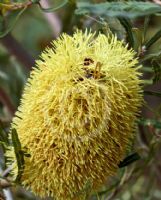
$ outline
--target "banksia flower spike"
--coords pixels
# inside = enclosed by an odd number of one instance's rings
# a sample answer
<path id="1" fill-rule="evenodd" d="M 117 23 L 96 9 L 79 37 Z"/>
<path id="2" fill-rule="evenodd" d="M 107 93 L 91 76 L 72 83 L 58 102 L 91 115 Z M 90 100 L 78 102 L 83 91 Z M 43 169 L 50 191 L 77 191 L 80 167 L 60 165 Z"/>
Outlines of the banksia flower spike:
<path id="1" fill-rule="evenodd" d="M 22 146 L 31 157 L 25 157 L 24 171 L 21 178 L 21 182 L 24 187 L 31 189 L 35 194 L 42 197 L 49 196 L 54 197 L 58 200 L 70 200 L 83 199 L 82 194 L 89 182 L 92 190 L 97 190 L 110 176 L 115 174 L 118 168 L 118 164 L 123 160 L 130 142 L 134 138 L 135 132 L 135 123 L 138 112 L 142 102 L 142 90 L 140 86 L 138 61 L 134 58 L 135 54 L 132 50 L 128 50 L 126 46 L 114 36 L 107 36 L 99 33 L 98 36 L 90 32 L 84 32 L 78 31 L 72 36 L 64 34 L 58 39 L 52 43 L 52 47 L 47 49 L 42 53 L 41 58 L 32 72 L 24 91 L 21 104 L 13 120 L 12 128 L 16 129 Z"/>

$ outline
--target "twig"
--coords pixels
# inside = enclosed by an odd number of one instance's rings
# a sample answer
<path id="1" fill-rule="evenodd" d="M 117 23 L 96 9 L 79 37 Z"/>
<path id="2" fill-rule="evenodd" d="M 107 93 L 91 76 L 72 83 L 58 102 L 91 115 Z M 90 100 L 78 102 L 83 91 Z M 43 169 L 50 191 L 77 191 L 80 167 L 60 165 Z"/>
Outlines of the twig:
<path id="1" fill-rule="evenodd" d="M 62 23 L 60 19 L 58 18 L 57 14 L 53 13 L 48 13 L 44 12 L 44 14 L 43 12 L 44 16 L 48 22 L 52 31 L 54 38 L 57 38 L 59 35 L 62 29 Z M 42 6 L 47 8 L 50 7 L 48 0 L 44 0 L 40 2 L 42 3 L 41 4 Z"/>
<path id="2" fill-rule="evenodd" d="M 11 182 L 10 182 L 5 179 L 0 179 L 0 187 L 3 189 L 7 188 L 12 186 Z"/>
<path id="3" fill-rule="evenodd" d="M 0 192 L 0 200 L 6 200 L 6 198 L 2 192 Z"/>
<path id="4" fill-rule="evenodd" d="M 10 172 L 12 168 L 12 166 L 10 166 L 4 171 L 3 172 L 1 176 L 0 183 L 0 188 L 4 189 L 8 188 L 12 186 L 12 182 L 8 181 L 7 178 L 5 178 Z"/>
<path id="5" fill-rule="evenodd" d="M 22 8 L 31 6 L 34 2 L 33 2 L 29 0 L 29 1 L 23 3 L 19 3 L 15 2 L 17 3 L 14 2 L 6 4 L 7 3 L 1 3 L 0 1 L 0 9 L 4 9 L 8 11 L 15 10 L 17 10 L 22 9 Z"/>
<path id="6" fill-rule="evenodd" d="M 0 89 L 0 100 L 2 103 L 2 104 L 6 106 L 10 114 L 13 116 L 15 112 L 15 108 L 13 104 L 8 96 L 5 91 L 1 88 Z"/>
<path id="7" fill-rule="evenodd" d="M 10 53 L 16 57 L 19 62 L 20 62 L 29 70 L 31 69 L 35 62 L 34 59 L 23 47 L 11 34 L 9 34 L 7 35 L 0 40 L 0 41 L 6 48 Z"/>
<path id="8" fill-rule="evenodd" d="M 9 166 L 8 168 L 3 171 L 2 176 L 3 178 L 7 176 L 10 172 L 12 170 L 13 166 Z"/>
<path id="9" fill-rule="evenodd" d="M 132 168 L 130 172 L 127 171 L 127 167 L 126 170 L 124 174 L 121 179 L 119 184 L 111 194 L 106 200 L 113 200 L 116 196 L 121 190 L 124 185 L 130 180 L 133 174 L 134 168 Z"/>

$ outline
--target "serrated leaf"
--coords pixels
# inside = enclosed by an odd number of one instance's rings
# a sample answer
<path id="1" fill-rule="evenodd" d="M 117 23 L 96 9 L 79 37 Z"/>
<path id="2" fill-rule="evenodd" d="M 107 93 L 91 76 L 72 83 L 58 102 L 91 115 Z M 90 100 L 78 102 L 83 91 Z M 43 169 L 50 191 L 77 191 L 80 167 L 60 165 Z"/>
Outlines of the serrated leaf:
<path id="1" fill-rule="evenodd" d="M 119 17 L 123 17 L 134 18 L 144 16 L 152 14 L 157 14 L 155 13 L 161 12 L 161 7 L 158 5 L 154 3 L 150 2 L 132 1 L 124 2 L 120 2 L 116 1 L 118 2 L 108 2 L 96 4 L 94 4 L 87 2 L 78 2 L 77 4 L 77 8 L 75 12 L 78 15 L 93 14 L 101 16 Z"/>
<path id="2" fill-rule="evenodd" d="M 118 39 L 121 40 L 125 39 L 126 35 L 126 31 L 125 29 L 120 22 L 119 19 L 115 18 L 107 17 L 106 20 L 109 26 L 109 27 L 113 34 L 116 34 Z"/>
<path id="3" fill-rule="evenodd" d="M 12 143 L 14 147 L 16 152 L 20 151 L 21 149 L 21 143 L 20 143 L 16 129 L 12 129 L 11 134 Z"/>
<path id="4" fill-rule="evenodd" d="M 13 143 L 14 150 L 16 157 L 18 169 L 18 174 L 16 178 L 16 182 L 19 182 L 21 178 L 23 172 L 24 166 L 24 153 L 21 148 L 21 143 L 20 143 L 16 129 L 12 129 L 11 133 L 12 145 Z"/>
<path id="5" fill-rule="evenodd" d="M 121 168 L 127 166 L 132 163 L 140 159 L 141 158 L 139 154 L 138 153 L 134 153 L 128 156 L 122 161 L 121 161 L 119 165 L 118 164 L 119 168 Z"/>

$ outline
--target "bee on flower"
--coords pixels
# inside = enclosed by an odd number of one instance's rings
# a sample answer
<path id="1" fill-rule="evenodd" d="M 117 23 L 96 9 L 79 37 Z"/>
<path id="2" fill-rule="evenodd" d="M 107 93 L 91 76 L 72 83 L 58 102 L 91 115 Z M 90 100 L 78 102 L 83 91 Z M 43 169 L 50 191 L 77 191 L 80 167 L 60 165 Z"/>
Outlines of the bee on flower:
<path id="1" fill-rule="evenodd" d="M 58 200 L 70 200 L 83 199 L 82 192 L 88 183 L 90 183 L 90 191 L 95 191 L 106 182 L 109 176 L 114 175 L 118 168 L 118 164 L 122 161 L 126 154 L 127 148 L 131 145 L 131 141 L 135 136 L 136 120 L 143 100 L 139 68 L 138 63 L 133 50 L 129 50 L 125 45 L 114 36 L 106 36 L 100 33 L 97 36 L 95 33 L 78 31 L 72 36 L 64 34 L 52 43 L 52 47 L 47 49 L 41 54 L 41 58 L 36 63 L 36 67 L 34 67 L 29 78 L 24 91 L 20 106 L 13 120 L 12 127 L 17 131 L 22 148 L 26 148 L 30 156 L 25 158 L 24 169 L 21 178 L 21 183 L 25 188 L 30 189 L 37 195 L 41 197 L 51 196 Z"/>

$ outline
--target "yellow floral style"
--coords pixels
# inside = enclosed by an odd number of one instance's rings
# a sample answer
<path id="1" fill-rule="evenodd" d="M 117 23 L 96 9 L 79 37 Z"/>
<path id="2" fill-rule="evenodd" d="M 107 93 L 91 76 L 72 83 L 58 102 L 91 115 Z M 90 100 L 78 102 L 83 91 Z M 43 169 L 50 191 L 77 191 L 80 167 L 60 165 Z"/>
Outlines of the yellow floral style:
<path id="1" fill-rule="evenodd" d="M 12 127 L 16 129 L 22 146 L 30 155 L 30 157 L 25 157 L 25 164 L 21 182 L 24 187 L 31 190 L 37 195 L 41 197 L 51 196 L 58 200 L 70 200 L 83 199 L 82 194 L 89 182 L 92 191 L 97 190 L 110 176 L 115 174 L 118 168 L 118 164 L 122 161 L 125 156 L 127 149 L 135 135 L 135 123 L 142 101 L 142 92 L 138 62 L 135 57 L 135 53 L 126 46 L 114 36 L 106 36 L 100 33 L 98 35 L 88 32 L 77 31 L 73 36 L 64 34 L 58 39 L 52 43 L 52 47 L 47 49 L 42 53 L 41 58 L 33 69 L 24 91 L 20 106 L 13 120 Z"/>

